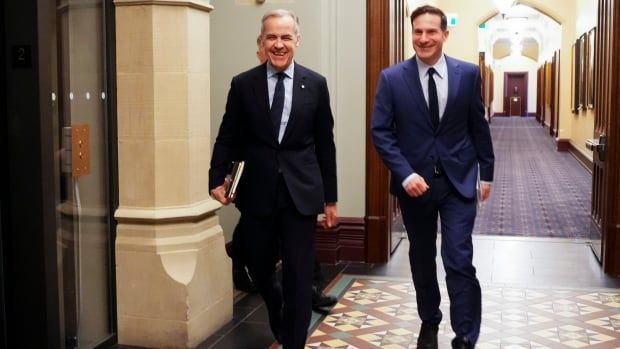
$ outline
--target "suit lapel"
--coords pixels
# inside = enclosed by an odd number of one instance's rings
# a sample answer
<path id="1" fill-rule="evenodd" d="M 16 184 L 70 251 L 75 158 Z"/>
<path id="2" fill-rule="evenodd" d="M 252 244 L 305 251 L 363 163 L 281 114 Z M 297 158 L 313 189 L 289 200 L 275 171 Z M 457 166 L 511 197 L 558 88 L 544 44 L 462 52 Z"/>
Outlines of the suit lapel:
<path id="1" fill-rule="evenodd" d="M 263 119 L 261 122 L 262 123 L 269 126 L 269 131 L 277 142 L 277 136 L 274 131 L 274 127 L 271 127 L 272 123 L 270 116 L 269 97 L 268 87 L 267 80 L 267 76 L 266 63 L 263 63 L 259 68 L 255 70 L 255 74 L 253 76 L 253 89 L 257 103 L 256 107 Z"/>
<path id="2" fill-rule="evenodd" d="M 419 72 L 415 56 L 412 56 L 403 67 L 404 72 L 403 77 L 410 91 L 414 101 L 414 103 L 418 108 L 420 112 L 424 117 L 427 121 L 428 126 L 432 129 L 433 126 L 431 121 L 430 112 L 425 98 L 423 92 L 422 86 L 420 81 Z"/>
<path id="3" fill-rule="evenodd" d="M 448 73 L 448 96 L 444 113 L 440 121 L 438 129 L 441 129 L 442 125 L 444 124 L 446 119 L 452 114 L 449 112 L 456 99 L 460 87 L 461 77 L 461 69 L 460 65 L 449 57 L 445 56 Z"/>
<path id="4" fill-rule="evenodd" d="M 294 71 L 292 91 L 292 96 L 291 109 L 289 117 L 281 143 L 285 143 L 290 136 L 291 133 L 294 128 L 296 121 L 296 115 L 298 110 L 302 107 L 302 103 L 306 100 L 305 95 L 306 88 L 307 82 L 307 78 L 304 67 L 295 62 Z"/>

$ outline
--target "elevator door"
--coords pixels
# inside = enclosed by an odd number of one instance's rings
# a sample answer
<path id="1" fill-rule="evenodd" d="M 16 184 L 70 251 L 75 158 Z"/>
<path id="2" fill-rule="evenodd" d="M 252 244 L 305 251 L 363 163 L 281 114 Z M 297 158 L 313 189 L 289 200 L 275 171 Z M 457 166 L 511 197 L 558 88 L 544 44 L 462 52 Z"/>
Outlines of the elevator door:
<path id="1" fill-rule="evenodd" d="M 66 348 L 91 348 L 108 339 L 111 333 L 110 308 L 110 234 L 109 185 L 107 155 L 107 132 L 105 44 L 105 13 L 103 0 L 56 0 L 56 41 L 55 84 L 56 92 L 52 94 L 51 101 L 57 116 L 58 158 L 59 199 L 58 212 L 60 225 L 57 230 L 58 234 L 59 278 L 62 318 Z"/>

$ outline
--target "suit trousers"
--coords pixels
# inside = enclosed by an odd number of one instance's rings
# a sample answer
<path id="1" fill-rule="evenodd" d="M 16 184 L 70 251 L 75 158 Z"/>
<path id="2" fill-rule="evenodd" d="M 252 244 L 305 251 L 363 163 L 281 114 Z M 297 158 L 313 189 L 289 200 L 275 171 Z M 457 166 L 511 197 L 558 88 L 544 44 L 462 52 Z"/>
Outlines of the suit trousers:
<path id="1" fill-rule="evenodd" d="M 439 216 L 441 225 L 441 254 L 446 276 L 446 282 L 450 303 L 451 326 L 458 337 L 467 337 L 471 343 L 475 344 L 479 336 L 481 317 L 481 291 L 475 268 L 472 263 L 473 255 L 472 233 L 476 214 L 476 200 L 466 198 L 459 194 L 444 174 L 433 178 L 428 182 L 430 189 L 420 198 L 403 197 L 399 198 L 403 218 L 410 243 L 409 257 L 417 301 L 419 316 L 424 323 L 437 324 L 442 320 L 442 314 L 439 308 L 441 298 L 437 277 L 436 255 L 437 221 Z"/>
<path id="2" fill-rule="evenodd" d="M 281 343 L 284 349 L 298 349 L 304 347 L 311 317 L 312 287 L 314 259 L 314 235 L 317 215 L 300 215 L 293 202 L 283 177 L 279 174 L 275 207 L 272 213 L 266 216 L 258 216 L 242 213 L 240 222 L 244 236 L 241 240 L 249 273 L 265 302 L 268 311 L 270 326 L 274 335 Z M 275 274 L 275 269 L 278 255 L 282 260 L 282 285 L 281 290 Z"/>

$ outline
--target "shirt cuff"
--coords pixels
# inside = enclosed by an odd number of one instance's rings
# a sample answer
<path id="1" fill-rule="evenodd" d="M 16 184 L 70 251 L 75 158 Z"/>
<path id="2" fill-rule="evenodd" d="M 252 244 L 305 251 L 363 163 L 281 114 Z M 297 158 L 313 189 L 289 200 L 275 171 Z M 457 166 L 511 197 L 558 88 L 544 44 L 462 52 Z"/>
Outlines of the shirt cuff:
<path id="1" fill-rule="evenodd" d="M 406 188 L 406 186 L 410 181 L 419 176 L 418 174 L 414 172 L 403 180 L 401 184 L 403 188 Z"/>

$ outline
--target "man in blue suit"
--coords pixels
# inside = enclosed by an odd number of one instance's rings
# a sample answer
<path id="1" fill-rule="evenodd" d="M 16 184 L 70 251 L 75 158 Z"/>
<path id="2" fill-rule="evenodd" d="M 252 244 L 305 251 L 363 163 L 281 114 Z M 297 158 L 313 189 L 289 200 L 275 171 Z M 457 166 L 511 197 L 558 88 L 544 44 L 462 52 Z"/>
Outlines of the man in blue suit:
<path id="1" fill-rule="evenodd" d="M 300 40 L 297 17 L 288 10 L 273 10 L 262 16 L 261 39 L 267 58 L 266 62 L 234 77 L 231 83 L 224 115 L 214 147 L 209 174 L 209 184 L 211 195 L 225 206 L 232 201 L 225 195 L 229 183 L 225 180 L 231 161 L 245 160 L 244 172 L 239 183 L 235 203 L 241 212 L 240 229 L 246 234 L 242 239 L 242 249 L 250 275 L 266 304 L 272 333 L 285 349 L 300 349 L 304 347 L 312 311 L 312 279 L 314 260 L 314 234 L 318 214 L 325 213 L 324 227 L 333 227 L 337 222 L 337 190 L 336 157 L 333 130 L 333 121 L 326 78 L 292 60 Z M 282 260 L 282 291 L 280 291 L 274 272 L 278 254 Z"/>
<path id="2" fill-rule="evenodd" d="M 475 65 L 454 59 L 443 54 L 442 45 L 448 39 L 447 18 L 439 8 L 423 5 L 412 12 L 411 17 L 415 57 L 384 70 L 381 74 L 376 93 L 371 128 L 376 149 L 391 172 L 391 192 L 398 197 L 410 244 L 409 258 L 416 292 L 418 311 L 422 324 L 418 338 L 418 348 L 437 348 L 437 333 L 442 314 L 439 308 L 440 298 L 436 268 L 436 241 L 438 216 L 441 223 L 441 250 L 450 302 L 451 325 L 456 336 L 452 342 L 453 348 L 473 348 L 478 338 L 481 319 L 481 290 L 472 261 L 473 256 L 472 235 L 478 200 L 484 201 L 490 193 L 493 175 L 494 157 L 488 123 L 484 117 L 479 68 Z M 481 179 L 477 198 L 477 177 Z"/>

